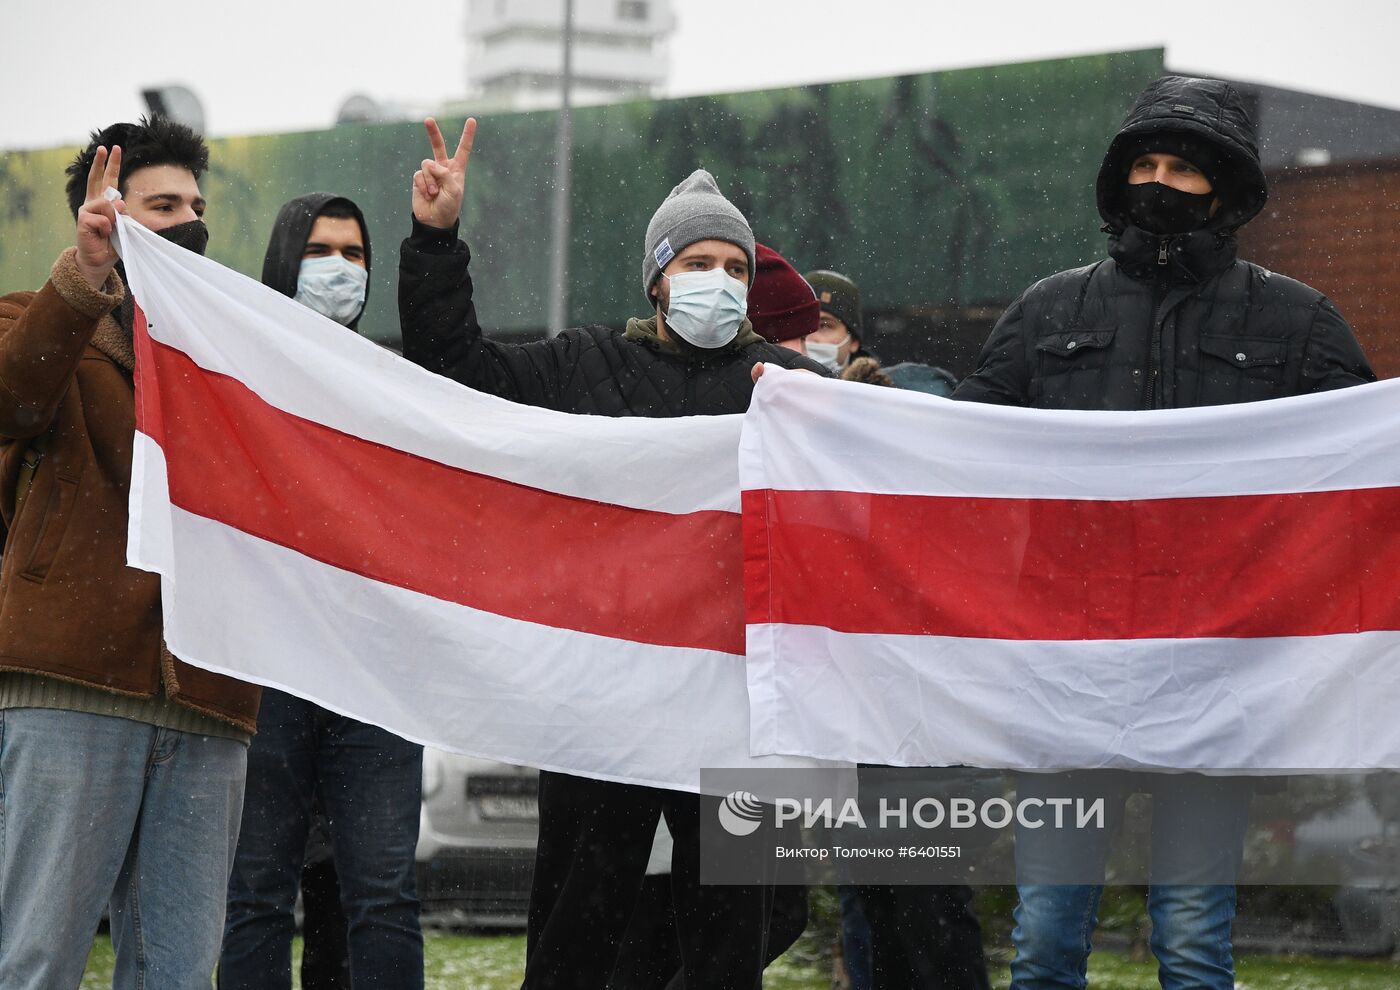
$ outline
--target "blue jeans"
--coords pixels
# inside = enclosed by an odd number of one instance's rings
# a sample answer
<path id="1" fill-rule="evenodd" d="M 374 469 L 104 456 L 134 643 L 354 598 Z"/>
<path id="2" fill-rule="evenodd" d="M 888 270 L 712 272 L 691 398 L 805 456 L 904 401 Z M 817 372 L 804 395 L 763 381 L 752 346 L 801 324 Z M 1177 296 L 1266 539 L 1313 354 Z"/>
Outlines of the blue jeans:
<path id="1" fill-rule="evenodd" d="M 1228 990 L 1235 985 L 1230 931 L 1236 903 L 1233 879 L 1238 875 L 1253 786 L 1249 780 L 1193 774 L 1131 774 L 1109 770 L 1068 774 L 1019 774 L 1018 797 L 1104 797 L 1108 811 L 1108 828 L 1100 831 L 1016 828 L 1016 861 L 1019 900 L 1013 933 L 1016 955 L 1011 967 L 1012 990 L 1082 990 L 1087 984 L 1087 967 L 1103 884 L 1052 882 L 1066 879 L 1066 863 L 1077 877 L 1102 879 L 1112 834 L 1121 822 L 1124 802 L 1134 790 L 1152 793 L 1153 833 L 1148 912 L 1152 922 L 1151 948 L 1159 963 L 1159 982 L 1164 990 Z"/>
<path id="2" fill-rule="evenodd" d="M 116 961 L 113 985 L 118 988 L 153 987 L 208 990 L 219 951 L 227 879 L 233 856 L 242 799 L 247 747 L 243 742 L 168 730 L 123 718 L 47 709 L 0 710 L 0 980 L 7 990 L 78 986 L 104 905 L 109 907 Z"/>
<path id="3" fill-rule="evenodd" d="M 220 990 L 290 988 L 293 913 L 317 791 L 322 800 L 347 923 L 351 978 L 356 990 L 423 987 L 423 947 L 413 869 L 421 806 L 422 748 L 382 729 L 342 717 L 289 694 L 264 689 L 257 733 L 248 754 L 248 789 L 241 835 L 228 888 L 228 915 L 219 971 Z"/>

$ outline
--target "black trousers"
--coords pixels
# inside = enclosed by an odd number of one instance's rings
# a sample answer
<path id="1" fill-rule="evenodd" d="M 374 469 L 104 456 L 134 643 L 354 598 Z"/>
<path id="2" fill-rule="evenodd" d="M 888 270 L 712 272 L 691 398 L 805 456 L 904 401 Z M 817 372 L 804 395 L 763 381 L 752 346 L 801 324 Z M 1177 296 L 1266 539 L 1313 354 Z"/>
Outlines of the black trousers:
<path id="1" fill-rule="evenodd" d="M 522 990 L 597 990 L 607 985 L 639 896 L 658 818 L 664 814 L 674 841 L 671 880 L 671 896 L 684 985 L 692 990 L 753 990 L 761 985 L 762 972 L 769 955 L 768 936 L 774 891 L 773 885 L 705 886 L 699 883 L 699 830 L 701 813 L 716 814 L 718 799 L 656 788 L 616 783 L 541 771 L 539 787 L 540 832 L 527 925 L 526 970 Z"/>
<path id="2" fill-rule="evenodd" d="M 667 874 L 646 875 L 607 986 L 607 990 L 663 990 L 680 971 L 681 963 L 678 938 L 670 890 L 671 876 Z"/>
<path id="3" fill-rule="evenodd" d="M 679 990 L 684 986 L 678 939 L 671 896 L 671 875 L 663 874 L 645 876 L 639 899 L 622 942 L 607 990 Z M 808 920 L 808 892 L 805 886 L 780 886 L 775 889 L 765 966 L 786 951 L 804 933 Z"/>
<path id="4" fill-rule="evenodd" d="M 989 990 L 979 923 L 970 906 L 973 890 L 965 885 L 924 886 L 904 885 L 857 885 L 857 889 L 871 931 L 872 981 L 873 990 Z"/>

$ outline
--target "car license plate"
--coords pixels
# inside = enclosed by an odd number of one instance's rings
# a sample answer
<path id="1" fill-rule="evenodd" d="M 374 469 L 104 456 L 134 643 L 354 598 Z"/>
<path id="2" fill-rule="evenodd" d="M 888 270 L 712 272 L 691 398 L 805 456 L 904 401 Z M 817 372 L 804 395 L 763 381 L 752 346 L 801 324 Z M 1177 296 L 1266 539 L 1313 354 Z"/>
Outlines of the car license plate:
<path id="1" fill-rule="evenodd" d="M 535 797 L 517 796 L 483 796 L 478 799 L 482 819 L 504 819 L 538 821 L 538 806 Z"/>

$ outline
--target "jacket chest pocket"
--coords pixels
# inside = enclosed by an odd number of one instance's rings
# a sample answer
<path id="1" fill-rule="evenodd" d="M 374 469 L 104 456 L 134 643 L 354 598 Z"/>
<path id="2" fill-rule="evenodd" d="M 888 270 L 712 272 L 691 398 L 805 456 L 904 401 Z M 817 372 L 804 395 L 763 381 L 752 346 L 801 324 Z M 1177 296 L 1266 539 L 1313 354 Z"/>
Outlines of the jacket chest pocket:
<path id="1" fill-rule="evenodd" d="M 1281 394 L 1287 355 L 1287 342 L 1280 339 L 1202 334 L 1198 340 L 1201 354 L 1199 404 L 1208 405 L 1261 400 L 1277 397 Z"/>
<path id="2" fill-rule="evenodd" d="M 1088 393 L 1101 386 L 1116 328 L 1084 328 L 1045 334 L 1036 340 L 1034 376 L 1031 385 L 1031 397 L 1039 405 L 1050 407 L 1082 408 Z"/>

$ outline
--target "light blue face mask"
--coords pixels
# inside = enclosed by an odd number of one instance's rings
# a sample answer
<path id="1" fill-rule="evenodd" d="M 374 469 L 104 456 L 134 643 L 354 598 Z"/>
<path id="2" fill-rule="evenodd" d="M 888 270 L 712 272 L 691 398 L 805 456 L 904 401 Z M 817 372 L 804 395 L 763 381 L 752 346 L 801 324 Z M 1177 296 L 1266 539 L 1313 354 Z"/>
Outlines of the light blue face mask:
<path id="1" fill-rule="evenodd" d="M 708 350 L 723 347 L 735 339 L 747 312 L 747 285 L 730 276 L 721 267 L 701 272 L 682 272 L 668 277 L 670 288 L 669 308 L 665 316 L 665 325 L 694 347 Z"/>
<path id="2" fill-rule="evenodd" d="M 299 272 L 295 300 L 339 323 L 347 326 L 359 316 L 365 304 L 368 276 L 368 270 L 337 255 L 303 259 Z"/>
<path id="3" fill-rule="evenodd" d="M 816 342 L 809 339 L 806 342 L 807 356 L 825 367 L 834 374 L 839 374 L 844 366 L 840 359 L 839 350 L 851 338 L 848 333 L 843 340 L 834 344 Z"/>

